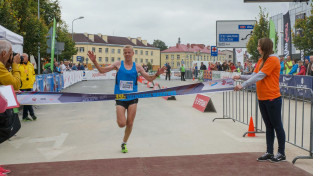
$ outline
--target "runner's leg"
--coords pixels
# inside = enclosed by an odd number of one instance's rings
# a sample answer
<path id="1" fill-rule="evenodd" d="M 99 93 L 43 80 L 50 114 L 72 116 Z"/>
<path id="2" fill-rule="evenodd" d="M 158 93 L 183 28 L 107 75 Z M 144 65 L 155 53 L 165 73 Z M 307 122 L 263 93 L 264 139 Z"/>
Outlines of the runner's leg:
<path id="1" fill-rule="evenodd" d="M 129 105 L 127 112 L 127 118 L 126 125 L 125 134 L 123 139 L 123 143 L 124 142 L 126 143 L 132 131 L 133 123 L 136 115 L 137 105 L 136 103 L 134 104 Z"/>
<path id="2" fill-rule="evenodd" d="M 122 106 L 118 105 L 116 106 L 117 122 L 119 127 L 122 128 L 126 126 L 126 119 L 125 115 L 126 109 Z"/>

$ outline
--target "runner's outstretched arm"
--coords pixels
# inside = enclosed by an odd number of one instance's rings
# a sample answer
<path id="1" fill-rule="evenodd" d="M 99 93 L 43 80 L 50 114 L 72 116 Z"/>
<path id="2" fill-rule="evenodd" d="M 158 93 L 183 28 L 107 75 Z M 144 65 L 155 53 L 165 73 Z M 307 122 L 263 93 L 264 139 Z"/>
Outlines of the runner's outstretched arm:
<path id="1" fill-rule="evenodd" d="M 166 70 L 166 68 L 164 65 L 161 69 L 159 68 L 156 74 L 154 75 L 150 75 L 146 72 L 145 71 L 141 65 L 137 64 L 136 65 L 138 71 L 144 78 L 150 82 L 151 82 L 155 79 Z"/>
<path id="2" fill-rule="evenodd" d="M 89 58 L 94 64 L 96 68 L 97 68 L 100 73 L 105 73 L 113 70 L 117 70 L 118 66 L 117 68 L 118 62 L 116 62 L 111 65 L 107 67 L 101 67 L 96 60 L 96 56 L 93 52 L 89 51 L 88 50 L 88 54 L 87 54 Z"/>

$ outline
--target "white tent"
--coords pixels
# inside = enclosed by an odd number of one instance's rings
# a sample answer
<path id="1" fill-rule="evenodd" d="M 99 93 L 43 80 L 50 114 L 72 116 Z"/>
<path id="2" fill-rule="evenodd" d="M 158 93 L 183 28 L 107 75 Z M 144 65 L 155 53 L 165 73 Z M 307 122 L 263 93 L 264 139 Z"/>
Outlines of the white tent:
<path id="1" fill-rule="evenodd" d="M 12 45 L 12 50 L 17 53 L 23 53 L 23 37 L 7 29 L 0 25 L 0 40 L 5 40 L 9 41 Z"/>

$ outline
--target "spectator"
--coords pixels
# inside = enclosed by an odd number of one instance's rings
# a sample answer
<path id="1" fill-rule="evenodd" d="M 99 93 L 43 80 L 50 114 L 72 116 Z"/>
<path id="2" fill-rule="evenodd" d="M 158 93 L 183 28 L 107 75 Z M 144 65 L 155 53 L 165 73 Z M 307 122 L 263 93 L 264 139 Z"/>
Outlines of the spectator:
<path id="1" fill-rule="evenodd" d="M 300 70 L 298 74 L 295 75 L 305 75 L 306 71 L 306 69 L 304 65 L 303 66 L 303 61 L 299 60 L 298 63 Z"/>
<path id="2" fill-rule="evenodd" d="M 60 62 L 60 66 L 61 72 L 62 72 L 66 71 L 66 67 L 63 62 L 63 61 Z"/>
<path id="3" fill-rule="evenodd" d="M 225 61 L 222 65 L 222 71 L 228 71 L 229 68 L 227 62 Z"/>
<path id="4" fill-rule="evenodd" d="M 309 59 L 305 59 L 305 61 L 304 65 L 307 71 L 307 68 L 309 64 Z"/>
<path id="5" fill-rule="evenodd" d="M 280 58 L 280 67 L 281 65 L 280 73 L 281 75 L 284 74 L 285 65 L 284 58 L 282 55 Z"/>
<path id="6" fill-rule="evenodd" d="M 207 70 L 206 64 L 205 66 L 203 63 L 203 62 L 201 62 L 200 70 Z"/>
<path id="7" fill-rule="evenodd" d="M 166 65 L 166 75 L 165 79 L 166 81 L 168 77 L 170 82 L 171 77 L 171 67 L 168 62 Z"/>
<path id="8" fill-rule="evenodd" d="M 194 71 L 194 77 L 197 78 L 198 76 L 198 67 L 196 62 L 194 68 L 194 69 L 193 73 Z"/>
<path id="9" fill-rule="evenodd" d="M 183 63 L 181 67 L 180 66 L 181 76 L 181 81 L 186 81 L 185 78 L 185 68 Z"/>
<path id="10" fill-rule="evenodd" d="M 223 69 L 222 70 L 222 66 L 219 61 L 218 63 L 217 61 L 216 67 L 218 71 L 222 71 Z"/>
<path id="11" fill-rule="evenodd" d="M 85 67 L 83 66 L 84 65 L 79 63 L 78 66 L 78 70 L 85 70 Z"/>
<path id="12" fill-rule="evenodd" d="M 236 68 L 234 64 L 232 63 L 230 63 L 230 71 L 233 72 L 237 69 Z"/>
<path id="13" fill-rule="evenodd" d="M 53 72 L 60 73 L 62 73 L 60 67 L 59 68 L 58 62 L 54 62 L 54 68 Z"/>
<path id="14" fill-rule="evenodd" d="M 20 89 L 22 91 L 32 91 L 33 86 L 36 79 L 36 77 L 33 65 L 28 61 L 28 55 L 25 53 L 22 54 L 23 58 L 23 63 L 22 61 L 20 65 L 19 63 L 19 68 L 21 75 L 21 79 L 22 85 Z M 23 121 L 29 121 L 36 120 L 37 118 L 34 113 L 34 111 L 32 105 L 24 105 L 23 110 Z M 31 120 L 28 116 L 28 111 L 32 118 Z M 51 72 L 50 66 L 48 70 L 50 70 Z M 46 65 L 48 65 L 47 63 Z"/>
<path id="15" fill-rule="evenodd" d="M 287 74 L 292 75 L 296 73 L 298 68 L 298 64 L 295 63 L 295 60 L 292 60 L 292 67 L 289 73 Z"/>
<path id="16" fill-rule="evenodd" d="M 289 74 L 289 73 L 291 70 L 293 66 L 291 59 L 291 57 L 289 56 L 287 56 L 287 61 L 285 63 L 285 68 L 286 72 L 284 73 L 288 74 Z"/>
<path id="17" fill-rule="evenodd" d="M 310 58 L 310 64 L 309 62 L 308 67 L 306 71 L 306 75 L 313 76 L 313 55 L 311 55 Z"/>
<path id="18" fill-rule="evenodd" d="M 9 42 L 4 40 L 0 41 L 0 85 L 12 85 L 14 88 L 14 90 L 18 91 L 21 85 L 20 71 L 18 68 L 18 64 L 21 62 L 19 53 L 18 55 L 17 53 L 13 58 L 12 46 Z M 2 122 L 2 119 L 7 118 L 5 119 L 12 118 L 13 110 L 11 109 L 6 109 L 4 113 L 0 113 L 0 120 L 1 118 L 0 124 L 0 128 L 7 128 L 12 129 L 11 126 L 7 126 L 6 120 Z M 0 167 L 0 175 L 4 176 L 4 175 L 9 173 L 12 171 Z M 1 135 L 0 142 L 1 143 L 5 141 L 11 137 L 12 136 L 8 136 L 8 134 L 4 134 L 5 136 Z M 6 67 L 7 66 L 12 68 L 12 72 L 9 72 Z M 2 99 L 1 105 L 5 104 Z"/>
<path id="19" fill-rule="evenodd" d="M 48 74 L 52 73 L 51 67 L 51 63 L 46 63 L 44 66 L 43 70 L 44 68 L 43 73 L 44 74 Z"/>
<path id="20" fill-rule="evenodd" d="M 238 62 L 237 65 L 236 70 L 237 68 L 237 72 L 242 73 L 243 71 L 243 65 L 242 67 L 241 62 Z"/>
<path id="21" fill-rule="evenodd" d="M 75 63 L 71 64 L 73 65 L 71 69 L 74 70 L 78 70 L 78 68 L 77 68 Z"/>

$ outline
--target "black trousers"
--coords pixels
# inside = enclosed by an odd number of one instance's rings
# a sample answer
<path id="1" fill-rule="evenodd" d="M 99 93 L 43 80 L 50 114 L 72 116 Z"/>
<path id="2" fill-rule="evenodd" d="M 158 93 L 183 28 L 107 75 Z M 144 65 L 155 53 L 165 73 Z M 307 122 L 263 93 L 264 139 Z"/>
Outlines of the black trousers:
<path id="1" fill-rule="evenodd" d="M 23 118 L 24 120 L 27 116 L 28 118 L 28 111 L 31 116 L 35 115 L 34 114 L 34 111 L 32 105 L 24 105 L 23 108 Z M 21 91 L 30 91 L 33 89 L 21 89 Z"/>
<path id="2" fill-rule="evenodd" d="M 273 154 L 273 149 L 274 141 L 275 137 L 274 132 L 275 130 L 276 134 L 278 142 L 278 152 L 284 155 L 285 155 L 285 133 L 282 122 L 281 117 L 281 113 L 282 101 L 281 96 L 277 98 L 272 100 L 259 100 L 259 106 L 262 117 L 266 127 L 266 134 L 267 152 Z"/>
<path id="3" fill-rule="evenodd" d="M 167 80 L 168 77 L 170 81 L 170 72 L 166 72 L 166 76 L 165 80 Z"/>
<path id="4" fill-rule="evenodd" d="M 185 72 L 181 72 L 181 81 L 185 81 Z"/>

